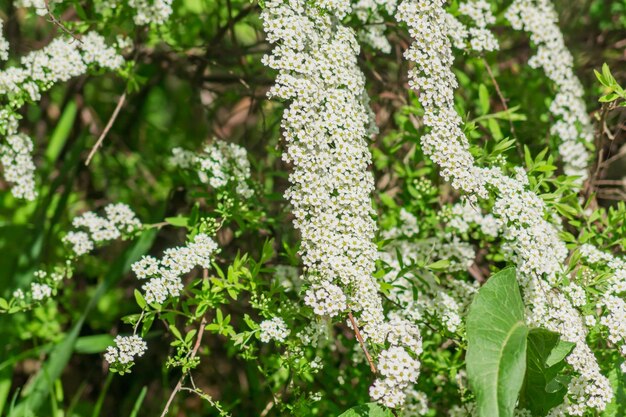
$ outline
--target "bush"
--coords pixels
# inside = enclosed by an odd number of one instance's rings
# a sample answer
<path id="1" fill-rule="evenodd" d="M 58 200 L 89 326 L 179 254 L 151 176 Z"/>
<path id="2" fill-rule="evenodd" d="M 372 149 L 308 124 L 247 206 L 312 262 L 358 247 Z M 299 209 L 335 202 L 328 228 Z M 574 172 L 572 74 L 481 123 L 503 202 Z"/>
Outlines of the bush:
<path id="1" fill-rule="evenodd" d="M 626 100 L 621 64 L 625 21 L 615 14 L 626 7 L 623 1 L 602 2 L 391 0 L 266 0 L 258 3 L 238 0 L 22 0 L 2 5 L 0 144 L 2 171 L 0 317 L 0 412 L 10 416 L 241 416 L 620 416 L 626 414 L 626 257 L 626 186 L 622 162 Z"/>

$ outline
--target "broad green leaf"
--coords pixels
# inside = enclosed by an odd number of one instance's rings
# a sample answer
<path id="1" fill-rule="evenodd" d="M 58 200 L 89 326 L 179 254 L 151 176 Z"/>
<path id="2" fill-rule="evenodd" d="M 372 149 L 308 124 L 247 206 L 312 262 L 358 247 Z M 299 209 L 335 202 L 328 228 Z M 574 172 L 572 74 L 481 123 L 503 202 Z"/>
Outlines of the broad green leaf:
<path id="1" fill-rule="evenodd" d="M 616 366 L 608 373 L 608 377 L 615 395 L 612 400 L 607 406 L 605 410 L 601 415 L 603 417 L 620 417 L 626 415 L 626 375 L 621 370 L 620 360 L 616 360 Z"/>
<path id="2" fill-rule="evenodd" d="M 520 398 L 520 405 L 531 411 L 533 416 L 545 416 L 549 410 L 562 402 L 567 390 L 568 380 L 558 374 L 565 366 L 564 358 L 571 352 L 575 344 L 570 342 L 561 341 L 559 334 L 543 329 L 531 329 L 528 336 L 526 374 Z"/>
<path id="3" fill-rule="evenodd" d="M 351 408 L 338 416 L 341 417 L 394 417 L 390 410 L 385 409 L 376 403 L 373 402 L 364 404 Z"/>
<path id="4" fill-rule="evenodd" d="M 466 358 L 469 383 L 476 397 L 478 415 L 482 417 L 509 417 L 513 415 L 518 396 L 523 383 L 526 365 L 526 349 L 528 329 L 524 321 L 524 306 L 516 279 L 515 269 L 510 268 L 493 275 L 479 291 L 472 303 L 467 318 L 467 329 L 468 349 Z"/>

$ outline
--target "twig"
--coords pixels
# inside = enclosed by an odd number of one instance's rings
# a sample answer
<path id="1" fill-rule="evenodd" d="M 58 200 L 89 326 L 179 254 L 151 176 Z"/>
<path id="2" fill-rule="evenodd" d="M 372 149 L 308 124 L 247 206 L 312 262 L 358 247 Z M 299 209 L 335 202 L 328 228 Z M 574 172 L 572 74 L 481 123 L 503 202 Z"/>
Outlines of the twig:
<path id="1" fill-rule="evenodd" d="M 88 155 L 85 165 L 88 165 L 100 146 L 107 135 L 112 126 L 116 119 L 126 99 L 126 91 L 120 97 L 112 115 L 100 136 Z"/>
<path id="2" fill-rule="evenodd" d="M 57 26 L 63 31 L 70 35 L 70 36 L 81 44 L 83 44 L 83 41 L 79 38 L 70 30 L 61 23 L 52 13 L 49 4 L 49 0 L 44 0 L 44 2 L 46 10 L 51 22 Z"/>
<path id="3" fill-rule="evenodd" d="M 260 415 L 260 417 L 266 417 L 271 409 L 273 408 L 274 404 L 274 400 L 270 400 L 266 406 L 262 411 Z"/>
<path id="4" fill-rule="evenodd" d="M 189 356 L 190 360 L 194 358 L 200 346 L 207 322 L 206 318 L 203 315 L 200 325 L 197 338 L 194 346 Z M 183 373 L 174 389 L 171 394 L 160 417 L 165 417 L 174 398 L 179 391 L 183 388 L 182 384 L 187 374 Z"/>
<path id="5" fill-rule="evenodd" d="M 352 325 L 356 337 L 359 342 L 369 364 L 371 370 L 373 374 L 377 374 L 377 370 L 374 363 L 372 358 L 368 351 L 356 322 L 351 312 L 348 312 L 349 319 Z"/>

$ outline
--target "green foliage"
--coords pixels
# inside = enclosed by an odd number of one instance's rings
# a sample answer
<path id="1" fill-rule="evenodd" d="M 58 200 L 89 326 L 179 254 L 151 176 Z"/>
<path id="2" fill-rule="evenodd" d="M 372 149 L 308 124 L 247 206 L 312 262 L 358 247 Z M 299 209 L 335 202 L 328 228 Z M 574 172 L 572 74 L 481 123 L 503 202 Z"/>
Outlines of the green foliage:
<path id="1" fill-rule="evenodd" d="M 524 321 L 524 306 L 516 279 L 515 270 L 510 267 L 492 276 L 480 290 L 471 305 L 467 319 L 467 336 L 468 342 L 467 359 L 467 370 L 470 386 L 476 395 L 478 412 L 480 416 L 506 417 L 513 416 L 519 393 L 523 383 L 526 366 L 526 350 L 528 329 Z"/>
<path id="2" fill-rule="evenodd" d="M 379 405 L 375 403 L 367 403 L 351 408 L 338 416 L 339 417 L 393 417 L 391 411 L 385 409 Z"/>
<path id="3" fill-rule="evenodd" d="M 603 86 L 608 90 L 605 95 L 599 98 L 599 101 L 603 103 L 613 103 L 626 108 L 626 93 L 611 73 L 608 65 L 605 62 L 602 67 L 602 73 L 594 70 L 596 77 L 602 86 Z"/>
<path id="4" fill-rule="evenodd" d="M 573 343 L 560 340 L 559 335 L 544 329 L 531 329 L 528 335 L 526 373 L 519 403 L 532 412 L 534 416 L 545 416 L 549 410 L 562 402 L 567 390 L 568 378 L 560 373 L 566 365 L 564 360 L 574 347 Z"/>
<path id="5" fill-rule="evenodd" d="M 23 55 L 71 32 L 79 38 L 93 30 L 101 33 L 108 45 L 118 45 L 118 36 L 132 40 L 132 45 L 119 48 L 126 62 L 117 72 L 94 68 L 84 75 L 52 86 L 38 102 L 26 94 L 2 97 L 2 106 L 20 119 L 20 130 L 33 138 L 39 198 L 31 203 L 14 198 L 4 181 L 0 187 L 0 415 L 18 417 L 159 416 L 180 380 L 181 389 L 173 398 L 167 415 L 206 416 L 371 416 L 472 414 L 475 401 L 481 417 L 511 416 L 516 405 L 540 417 L 565 400 L 565 387 L 576 374 L 565 360 L 573 346 L 545 329 L 528 328 L 514 270 L 505 268 L 512 261 L 502 233 L 489 234 L 471 220 L 462 231 L 452 226 L 462 196 L 450 186 L 422 148 L 424 110 L 414 93 L 406 90 L 408 65 L 401 54 L 409 39 L 404 27 L 393 22 L 384 29 L 395 47 L 387 55 L 363 43 L 359 59 L 379 131 L 370 145 L 375 186 L 371 201 L 379 231 L 375 243 L 381 254 L 375 275 L 386 315 L 410 312 L 423 337 L 420 374 L 406 410 L 392 411 L 371 402 L 368 392 L 374 378 L 346 314 L 320 318 L 306 305 L 299 231 L 294 228 L 292 208 L 284 198 L 291 166 L 280 159 L 287 145 L 280 135 L 284 104 L 265 96 L 276 75 L 260 62 L 269 49 L 259 15 L 265 4 L 246 0 L 174 0 L 172 16 L 162 24 L 138 25 L 130 2 L 94 0 L 49 1 L 54 21 L 14 2 L 0 1 L 4 37 L 12 44 L 4 69 L 19 65 Z M 624 85 L 623 57 L 624 1 L 593 0 L 588 8 L 580 2 L 557 2 L 566 42 L 572 49 L 576 69 L 588 94 L 588 112 L 601 122 L 588 150 L 594 154 L 592 178 L 579 190 L 563 171 L 558 138 L 548 133 L 555 120 L 549 110 L 556 87 L 526 61 L 535 52 L 526 35 L 510 30 L 501 13 L 510 2 L 493 2 L 501 51 L 494 55 L 456 51 L 454 68 L 460 84 L 454 98 L 472 154 L 480 166 L 501 168 L 507 176 L 523 166 L 529 177 L 529 187 L 547 206 L 545 217 L 560 228 L 559 235 L 570 252 L 556 286 L 579 285 L 586 290 L 578 312 L 599 322 L 588 326 L 588 340 L 616 395 L 601 416 L 626 416 L 626 382 L 620 367 L 623 361 L 598 320 L 606 311 L 597 304 L 614 274 L 608 265 L 588 265 L 577 249 L 586 242 L 616 255 L 626 249 L 626 208 L 622 180 Z M 159 259 L 167 249 L 184 245 L 200 233 L 209 235 L 220 246 L 209 269 L 197 267 L 182 277 L 183 291 L 161 303 L 147 302 L 142 281 L 129 268 L 145 254 Z M 128 203 L 143 223 L 142 230 L 82 257 L 66 257 L 68 246 L 63 240 L 76 216 L 114 202 Z M 198 154 L 217 139 L 244 147 L 250 164 L 250 198 L 242 198 L 234 181 L 217 188 L 200 178 L 198 168 L 186 169 L 171 164 L 174 147 Z M 117 335 L 142 336 L 149 347 L 145 355 L 127 364 L 106 365 L 104 354 Z M 12 291 L 29 288 L 38 269 L 65 274 L 49 299 L 24 304 Z M 281 317 L 291 333 L 283 340 L 262 341 L 262 322 Z M 470 205 L 480 216 L 494 211 L 494 194 Z M 343 23 L 358 33 L 370 26 L 349 15 Z M 111 120 L 111 126 L 89 165 L 86 157 Z M 407 213 L 417 221 L 411 233 L 392 234 L 404 228 Z M 370 355 L 376 357 L 385 346 L 366 340 Z M 470 25 L 470 20 L 458 15 L 459 1 L 451 1 L 448 11 Z M 123 93 L 126 98 L 117 117 L 111 117 Z M 394 18 L 382 12 L 387 24 Z"/>

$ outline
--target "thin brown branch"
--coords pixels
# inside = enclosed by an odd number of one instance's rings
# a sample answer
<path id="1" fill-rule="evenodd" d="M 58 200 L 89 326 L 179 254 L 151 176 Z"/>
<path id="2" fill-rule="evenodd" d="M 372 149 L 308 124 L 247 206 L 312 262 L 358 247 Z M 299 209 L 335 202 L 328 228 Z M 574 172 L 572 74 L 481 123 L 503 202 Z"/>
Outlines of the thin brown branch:
<path id="1" fill-rule="evenodd" d="M 85 165 L 89 165 L 93 157 L 101 145 L 111 128 L 118 116 L 121 109 L 125 102 L 126 98 L 126 91 L 120 97 L 112 115 L 111 116 L 100 136 L 88 155 Z"/>
<path id="2" fill-rule="evenodd" d="M 189 360 L 192 360 L 196 355 L 201 343 L 207 322 L 206 318 L 207 317 L 203 316 L 198 330 L 198 335 L 195 343 L 189 355 Z M 188 373 L 183 373 L 177 383 L 170 396 L 160 417 L 165 417 L 173 400 L 176 395 L 183 387 L 183 382 Z M 205 269 L 202 274 L 206 277 L 208 274 L 208 270 Z"/>
<path id="3" fill-rule="evenodd" d="M 47 14 L 50 19 L 50 22 L 57 26 L 58 27 L 63 31 L 69 35 L 74 39 L 80 43 L 83 44 L 82 40 L 79 38 L 61 22 L 54 16 L 50 8 L 49 1 L 50 0 L 44 0 L 44 2 Z"/>
<path id="4" fill-rule="evenodd" d="M 353 316 L 351 312 L 348 312 L 348 316 L 353 328 L 356 337 L 359 342 L 369 364 L 371 370 L 373 374 L 377 374 L 377 370 L 373 360 L 365 344 L 359 329 Z"/>

